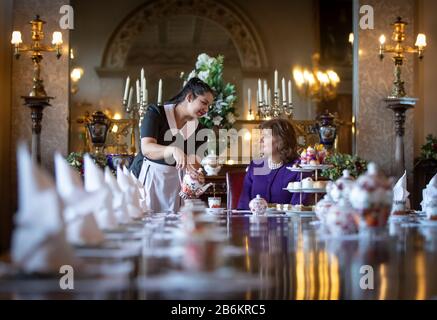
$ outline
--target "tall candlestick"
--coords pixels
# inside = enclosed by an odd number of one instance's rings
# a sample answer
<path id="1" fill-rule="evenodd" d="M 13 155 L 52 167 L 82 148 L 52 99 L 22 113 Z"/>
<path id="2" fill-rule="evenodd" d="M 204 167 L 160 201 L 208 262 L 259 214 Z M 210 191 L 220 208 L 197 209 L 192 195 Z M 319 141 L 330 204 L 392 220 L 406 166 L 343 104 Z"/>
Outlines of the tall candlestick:
<path id="1" fill-rule="evenodd" d="M 274 72 L 274 94 L 278 93 L 279 90 L 278 85 L 278 72 L 276 69 Z"/>
<path id="2" fill-rule="evenodd" d="M 132 103 L 133 93 L 133 88 L 131 87 L 130 86 L 129 93 L 127 106 L 127 110 L 131 110 Z"/>
<path id="3" fill-rule="evenodd" d="M 268 89 L 268 101 L 267 102 L 269 106 L 273 105 L 271 103 L 271 91 L 272 90 Z"/>
<path id="4" fill-rule="evenodd" d="M 262 104 L 263 99 L 262 94 L 262 84 L 261 79 L 258 79 L 258 90 L 257 94 L 258 98 L 258 105 Z"/>
<path id="5" fill-rule="evenodd" d="M 130 84 L 130 77 L 128 76 L 126 80 L 125 89 L 123 99 L 123 101 L 127 101 L 128 97 L 129 88 Z"/>
<path id="6" fill-rule="evenodd" d="M 249 87 L 248 92 L 248 109 L 250 113 L 252 109 L 251 106 L 251 90 Z"/>
<path id="7" fill-rule="evenodd" d="M 287 98 L 286 87 L 285 80 L 286 79 L 282 78 L 282 98 L 283 104 L 286 104 L 287 102 Z"/>
<path id="8" fill-rule="evenodd" d="M 267 106 L 268 102 L 268 89 L 267 82 L 268 81 L 264 80 L 264 102 Z"/>
<path id="9" fill-rule="evenodd" d="M 158 105 L 161 105 L 162 103 L 162 79 L 159 80 L 158 89 Z"/>
<path id="10" fill-rule="evenodd" d="M 138 105 L 139 105 L 141 101 L 140 100 L 141 96 L 140 89 L 140 82 L 137 78 L 136 83 L 136 101 Z"/>
<path id="11" fill-rule="evenodd" d="M 147 92 L 146 86 L 146 82 L 145 78 L 142 78 L 141 83 L 141 91 L 142 99 L 142 103 L 145 103 L 146 99 L 145 100 L 146 94 L 146 90 Z"/>
<path id="12" fill-rule="evenodd" d="M 288 82 L 288 101 L 291 106 L 292 103 L 292 83 L 290 79 Z"/>

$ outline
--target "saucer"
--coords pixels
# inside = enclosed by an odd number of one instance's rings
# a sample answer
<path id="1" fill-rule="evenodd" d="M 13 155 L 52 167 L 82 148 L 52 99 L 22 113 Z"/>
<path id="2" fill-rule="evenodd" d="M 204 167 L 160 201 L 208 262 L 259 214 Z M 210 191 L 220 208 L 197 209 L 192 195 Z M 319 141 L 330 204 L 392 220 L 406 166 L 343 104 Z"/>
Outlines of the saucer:
<path id="1" fill-rule="evenodd" d="M 206 211 L 211 214 L 215 214 L 218 215 L 222 214 L 226 214 L 227 212 L 226 208 L 207 208 Z"/>

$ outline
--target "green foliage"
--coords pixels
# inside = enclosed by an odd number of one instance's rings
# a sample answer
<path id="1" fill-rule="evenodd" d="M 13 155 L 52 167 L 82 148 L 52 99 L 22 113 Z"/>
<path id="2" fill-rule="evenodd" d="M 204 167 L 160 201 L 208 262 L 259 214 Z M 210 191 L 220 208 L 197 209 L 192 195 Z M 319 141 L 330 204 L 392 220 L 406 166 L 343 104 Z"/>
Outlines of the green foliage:
<path id="1" fill-rule="evenodd" d="M 342 176 L 343 170 L 349 170 L 350 174 L 356 178 L 362 174 L 367 170 L 367 161 L 360 158 L 356 156 L 348 155 L 350 154 L 333 153 L 328 156 L 325 160 L 325 164 L 330 164 L 334 166 L 328 169 L 324 169 L 321 174 L 324 177 L 328 178 L 332 180 L 336 180 Z"/>
<path id="2" fill-rule="evenodd" d="M 84 153 L 82 152 L 71 152 L 67 157 L 66 159 L 68 163 L 82 175 L 83 175 L 84 171 Z M 94 161 L 100 168 L 104 169 L 107 165 L 108 164 L 106 156 L 103 154 L 89 154 Z"/>
<path id="3" fill-rule="evenodd" d="M 209 128 L 217 127 L 218 128 L 231 129 L 236 119 L 237 115 L 234 105 L 236 101 L 236 94 L 235 85 L 229 83 L 225 83 L 223 78 L 224 58 L 222 55 L 215 57 L 210 57 L 204 53 L 198 56 L 195 68 L 188 76 L 186 80 L 196 77 L 205 82 L 214 90 L 216 94 L 215 99 L 207 114 L 199 120 L 205 126 Z"/>
<path id="4" fill-rule="evenodd" d="M 429 134 L 426 138 L 426 143 L 421 146 L 421 152 L 419 160 L 428 160 L 432 159 L 433 160 L 437 160 L 437 138 L 435 137 L 431 134 Z"/>

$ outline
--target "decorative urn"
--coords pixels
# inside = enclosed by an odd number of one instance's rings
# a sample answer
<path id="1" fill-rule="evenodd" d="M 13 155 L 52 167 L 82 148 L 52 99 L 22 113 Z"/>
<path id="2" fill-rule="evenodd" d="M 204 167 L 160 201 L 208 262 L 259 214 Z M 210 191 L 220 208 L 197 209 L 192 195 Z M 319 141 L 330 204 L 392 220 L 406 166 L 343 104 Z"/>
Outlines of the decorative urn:
<path id="1" fill-rule="evenodd" d="M 249 202 L 249 207 L 253 215 L 263 215 L 265 214 L 268 207 L 268 205 L 267 201 L 258 194 L 256 197 Z"/>

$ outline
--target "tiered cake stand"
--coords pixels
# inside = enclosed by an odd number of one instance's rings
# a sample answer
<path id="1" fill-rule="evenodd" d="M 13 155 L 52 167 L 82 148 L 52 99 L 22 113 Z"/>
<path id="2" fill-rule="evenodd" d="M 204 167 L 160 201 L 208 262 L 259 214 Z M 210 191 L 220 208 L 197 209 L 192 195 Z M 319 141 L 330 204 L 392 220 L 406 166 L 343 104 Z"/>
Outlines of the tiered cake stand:
<path id="1" fill-rule="evenodd" d="M 304 180 L 303 179 L 303 173 L 310 173 L 314 172 L 314 176 L 315 180 L 313 181 L 319 181 L 319 176 L 318 171 L 320 170 L 327 169 L 333 167 L 330 165 L 301 165 L 298 167 L 287 167 L 287 169 L 293 172 L 300 172 L 300 181 Z M 318 198 L 320 194 L 326 193 L 326 188 L 303 188 L 299 189 L 291 188 L 283 188 L 291 193 L 300 193 L 300 205 L 302 205 L 303 198 L 303 194 L 306 193 L 315 194 L 315 201 L 314 206 L 318 202 Z M 310 215 L 314 215 L 316 212 L 312 211 L 288 210 L 284 210 L 288 214 Z"/>

